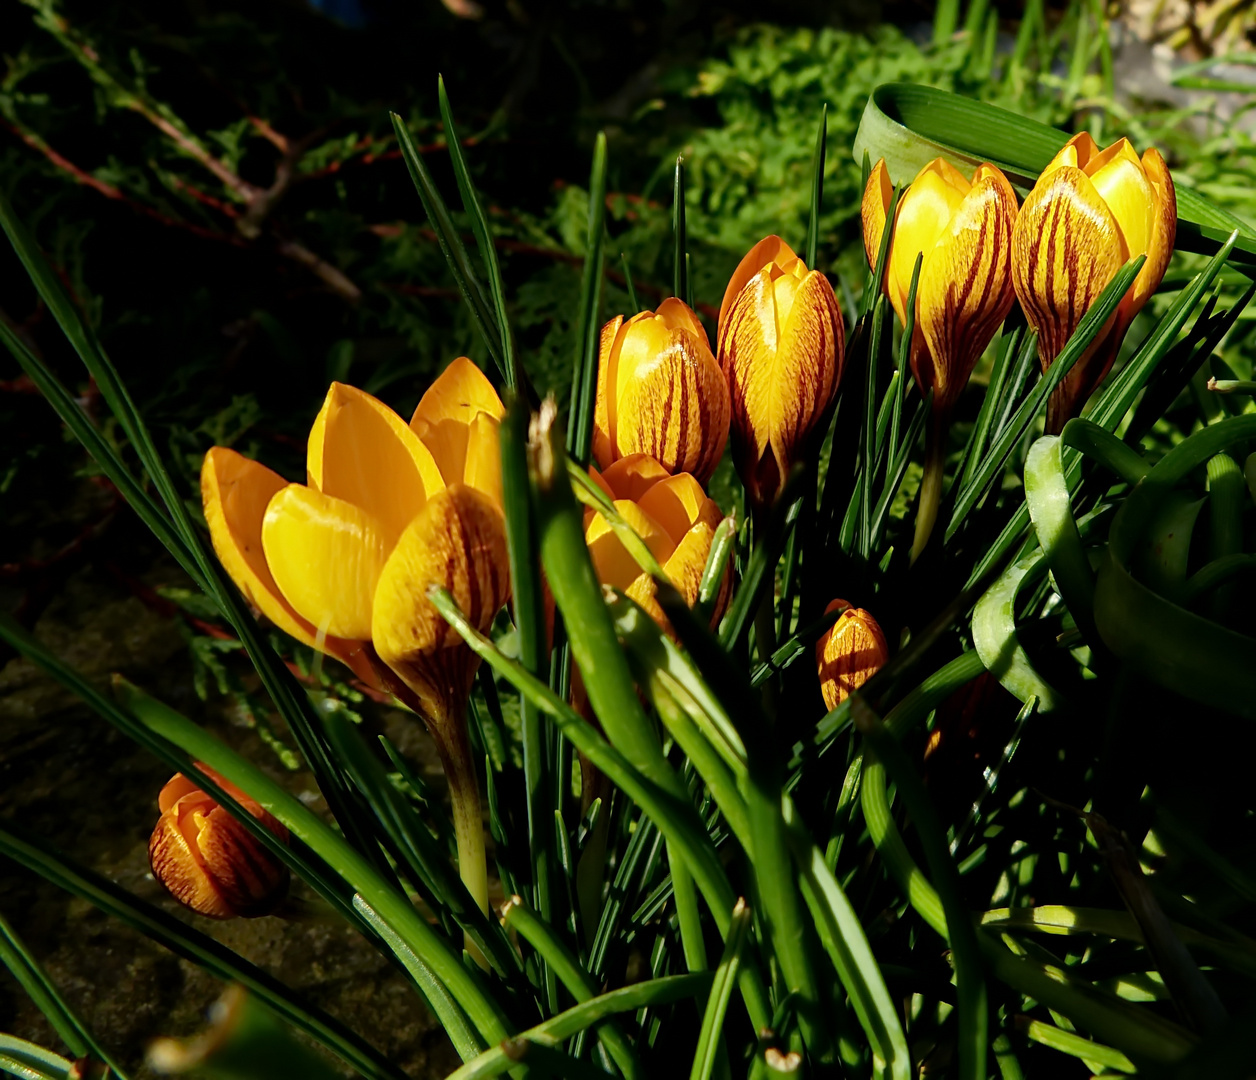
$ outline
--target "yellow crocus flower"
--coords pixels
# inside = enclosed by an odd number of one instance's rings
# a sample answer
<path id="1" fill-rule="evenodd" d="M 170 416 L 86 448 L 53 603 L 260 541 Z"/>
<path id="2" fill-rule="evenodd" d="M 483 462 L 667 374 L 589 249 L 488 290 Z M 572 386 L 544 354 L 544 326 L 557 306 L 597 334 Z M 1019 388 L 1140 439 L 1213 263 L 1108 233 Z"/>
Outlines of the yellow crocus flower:
<path id="1" fill-rule="evenodd" d="M 912 557 L 920 554 L 931 532 L 942 487 L 946 432 L 950 415 L 975 366 L 1009 312 L 1014 298 L 1011 277 L 1011 237 L 1018 210 L 1015 192 L 1002 172 L 990 164 L 979 165 L 970 180 L 941 157 L 925 165 L 899 199 L 889 247 L 884 289 L 900 321 L 905 327 L 911 279 L 917 258 L 921 257 L 909 361 L 921 394 L 933 391 L 933 413 Z M 861 212 L 865 249 L 870 266 L 876 261 L 893 192 L 883 159 L 872 170 L 863 198 Z"/>
<path id="2" fill-rule="evenodd" d="M 618 315 L 603 327 L 599 359 L 593 452 L 598 465 L 604 469 L 628 454 L 647 453 L 672 473 L 690 473 L 705 485 L 722 456 L 729 430 L 729 395 L 724 379 L 711 351 L 705 329 L 695 313 L 680 299 L 668 298 L 654 311 L 644 311 L 627 320 Z"/>
<path id="3" fill-rule="evenodd" d="M 1047 433 L 1058 433 L 1069 419 L 1076 415 L 1112 366 L 1130 323 L 1161 282 L 1174 246 L 1177 216 L 1174 184 L 1160 152 L 1150 147 L 1140 159 L 1124 137 L 1102 151 L 1085 131 L 1071 138 L 1040 176 L 1022 208 L 1013 236 L 1013 283 L 1029 325 L 1037 331 L 1040 360 L 1044 371 L 1052 364 L 1089 309 L 1120 268 L 1132 258 L 1146 254 L 1146 261 L 1107 325 L 1053 393 L 1048 406 Z"/>
<path id="4" fill-rule="evenodd" d="M 864 685 L 888 661 L 888 651 L 884 635 L 878 623 L 866 610 L 853 608 L 845 600 L 836 599 L 827 606 L 825 613 L 840 611 L 839 619 L 820 637 L 815 649 L 817 671 L 826 707 L 831 711 Z"/>
<path id="5" fill-rule="evenodd" d="M 459 357 L 423 396 L 409 424 L 375 397 L 345 384 L 333 383 L 311 431 L 307 451 L 307 484 L 287 484 L 272 471 L 224 447 L 209 451 L 202 470 L 202 492 L 213 545 L 222 563 L 251 603 L 291 635 L 338 658 L 396 694 L 423 717 L 435 741 L 450 785 L 461 874 L 473 897 L 487 912 L 487 885 L 479 795 L 466 732 L 465 705 L 479 660 L 429 603 L 426 593 L 433 584 L 448 589 L 473 623 L 485 632 L 509 597 L 498 435 L 503 408 L 493 387 L 471 361 Z"/>
<path id="6" fill-rule="evenodd" d="M 719 317 L 718 358 L 730 391 L 735 462 L 752 504 L 763 509 L 776 500 L 792 466 L 805 455 L 815 430 L 837 391 L 844 357 L 844 321 L 831 285 L 822 272 L 810 270 L 782 239 L 773 235 L 759 242 L 741 261 L 725 292 Z"/>

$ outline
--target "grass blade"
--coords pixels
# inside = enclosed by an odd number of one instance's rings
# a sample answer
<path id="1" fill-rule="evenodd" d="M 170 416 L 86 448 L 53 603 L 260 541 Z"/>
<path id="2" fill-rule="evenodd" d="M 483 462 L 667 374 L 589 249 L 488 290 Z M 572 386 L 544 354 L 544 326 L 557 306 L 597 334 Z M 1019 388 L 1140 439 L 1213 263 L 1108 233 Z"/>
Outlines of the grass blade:
<path id="1" fill-rule="evenodd" d="M 750 912 L 743 899 L 739 899 L 732 913 L 732 920 L 723 955 L 715 974 L 711 993 L 708 999 L 689 1080 L 709 1080 L 718 1057 L 723 1052 L 721 1038 L 725 1014 L 736 978 L 742 950 L 750 924 Z"/>

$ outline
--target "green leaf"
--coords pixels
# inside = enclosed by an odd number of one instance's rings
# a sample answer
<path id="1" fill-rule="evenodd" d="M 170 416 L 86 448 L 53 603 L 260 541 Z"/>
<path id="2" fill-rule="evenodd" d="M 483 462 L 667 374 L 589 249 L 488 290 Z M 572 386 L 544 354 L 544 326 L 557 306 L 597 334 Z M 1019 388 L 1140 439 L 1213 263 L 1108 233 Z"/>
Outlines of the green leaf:
<path id="1" fill-rule="evenodd" d="M 708 999 L 690 1074 L 690 1080 L 709 1080 L 721 1050 L 723 1023 L 730 997 L 735 983 L 742 950 L 750 924 L 750 912 L 743 899 L 739 899 L 733 911 L 729 935 L 726 940 L 724 953 L 715 974 L 711 993 Z"/>
<path id="2" fill-rule="evenodd" d="M 568 439 L 568 449 L 573 459 L 581 466 L 588 466 L 592 446 L 600 336 L 599 314 L 603 273 L 603 255 L 605 235 L 607 148 L 605 133 L 599 132 L 596 140 L 590 179 L 586 254 L 583 271 L 578 315 Z"/>
<path id="3" fill-rule="evenodd" d="M 40 1046 L 7 1034 L 0 1033 L 0 1069 L 22 1080 L 75 1080 L 78 1071 L 74 1063 Z"/>

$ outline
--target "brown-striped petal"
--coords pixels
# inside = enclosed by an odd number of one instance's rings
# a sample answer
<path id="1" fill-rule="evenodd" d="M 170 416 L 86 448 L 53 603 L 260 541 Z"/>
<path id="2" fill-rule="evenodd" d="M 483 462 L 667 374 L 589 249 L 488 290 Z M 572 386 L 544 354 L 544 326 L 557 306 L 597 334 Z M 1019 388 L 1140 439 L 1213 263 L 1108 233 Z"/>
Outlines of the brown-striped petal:
<path id="1" fill-rule="evenodd" d="M 913 353 L 913 369 L 922 392 L 934 389 L 933 409 L 947 413 L 967 383 L 972 370 L 1010 310 L 1014 297 L 1011 276 L 1011 237 L 1017 214 L 1016 194 L 1003 174 L 990 165 L 979 166 L 971 187 L 948 224 L 947 229 L 923 262 L 917 293 L 917 322 L 927 343 L 927 354 Z"/>
<path id="2" fill-rule="evenodd" d="M 619 373 L 624 389 L 618 402 L 615 449 L 618 454 L 647 453 L 671 472 L 688 472 L 708 481 L 724 451 L 729 429 L 729 396 L 726 382 L 704 339 L 688 328 L 666 329 L 658 352 L 638 360 L 626 383 L 623 377 L 627 364 L 627 344 L 620 356 Z M 636 327 L 626 334 L 630 339 Z"/>
<path id="3" fill-rule="evenodd" d="M 1040 180 L 1023 204 L 1013 231 L 1012 275 L 1015 291 L 1030 326 L 1037 331 L 1039 352 L 1045 370 L 1059 353 L 1091 305 L 1126 260 L 1118 223 L 1081 169 L 1064 165 Z"/>
<path id="4" fill-rule="evenodd" d="M 279 590 L 298 613 L 319 630 L 338 637 L 366 640 L 371 637 L 373 595 L 389 549 L 382 524 L 360 507 L 295 483 L 277 493 L 268 506 L 262 528 L 262 544 Z"/>
<path id="5" fill-rule="evenodd" d="M 876 621 L 867 611 L 850 607 L 845 601 L 835 600 L 828 605 L 826 613 L 841 608 L 846 608 L 835 624 L 821 637 L 816 646 L 817 671 L 826 707 L 831 710 L 860 688 L 888 660 L 888 651 L 883 633 Z"/>
<path id="6" fill-rule="evenodd" d="M 839 382 L 844 351 L 844 330 L 842 317 L 831 285 L 821 272 L 811 271 L 797 288 L 789 314 L 783 325 L 771 378 L 768 421 L 769 438 L 782 478 L 799 456 L 805 441 L 832 400 Z"/>
<path id="7" fill-rule="evenodd" d="M 415 659 L 464 643 L 428 600 L 427 590 L 435 584 L 448 590 L 469 620 L 480 630 L 487 630 L 510 594 L 503 515 L 483 493 L 459 483 L 434 496 L 401 537 L 380 574 L 373 607 L 372 640 L 381 659 L 404 678 Z"/>
<path id="8" fill-rule="evenodd" d="M 311 488 L 357 506 L 377 522 L 391 543 L 422 508 L 429 494 L 445 486 L 437 464 L 419 438 L 394 411 L 364 391 L 339 383 L 333 383 L 312 429 L 307 450 L 307 469 Z"/>

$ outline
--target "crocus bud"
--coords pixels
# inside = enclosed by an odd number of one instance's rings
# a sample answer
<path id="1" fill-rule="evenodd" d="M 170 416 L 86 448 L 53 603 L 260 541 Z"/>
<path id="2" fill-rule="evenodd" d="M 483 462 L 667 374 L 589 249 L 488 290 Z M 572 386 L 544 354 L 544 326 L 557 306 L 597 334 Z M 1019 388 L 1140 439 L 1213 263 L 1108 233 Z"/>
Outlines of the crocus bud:
<path id="1" fill-rule="evenodd" d="M 216 801 L 181 774 L 176 774 L 160 791 L 158 801 L 161 816 L 149 842 L 149 860 L 155 878 L 182 904 L 199 914 L 218 919 L 261 916 L 270 913 L 286 896 L 290 880 L 287 866 Z M 246 810 L 281 841 L 288 842 L 288 830 L 254 800 L 202 763 L 196 766 L 235 799 Z"/>
<path id="2" fill-rule="evenodd" d="M 833 289 L 824 274 L 809 269 L 780 237 L 771 236 L 758 243 L 741 262 L 730 281 L 720 309 L 717 356 L 730 390 L 735 459 L 739 473 L 754 506 L 767 507 L 776 500 L 792 466 L 806 454 L 820 421 L 838 389 L 844 356 L 844 323 Z"/>
<path id="3" fill-rule="evenodd" d="M 922 550 L 931 532 L 941 494 L 946 436 L 950 415 L 975 366 L 1009 312 L 1014 298 L 1011 276 L 1011 237 L 1017 214 L 1016 194 L 1002 172 L 990 164 L 980 164 L 969 181 L 942 157 L 924 166 L 899 200 L 889 246 L 884 288 L 900 321 L 905 327 L 910 287 L 916 260 L 921 257 L 910 352 L 911 369 L 922 394 L 933 391 L 932 416 L 912 558 Z M 866 255 L 873 266 L 879 251 L 893 192 L 884 162 L 879 160 L 869 177 L 861 210 Z"/>
<path id="4" fill-rule="evenodd" d="M 644 452 L 656 460 L 670 473 L 690 473 L 705 485 L 722 456 L 729 430 L 729 392 L 710 348 L 707 335 L 698 317 L 683 301 L 669 297 L 654 312 L 644 311 L 627 320 L 618 315 L 603 327 L 599 360 L 593 450 L 598 466 L 606 468 L 624 456 Z"/>
<path id="5" fill-rule="evenodd" d="M 1047 432 L 1054 435 L 1077 413 L 1110 369 L 1133 318 L 1157 288 L 1165 273 L 1175 240 L 1177 214 L 1174 184 L 1161 154 L 1152 147 L 1139 158 L 1125 137 L 1101 151 L 1087 132 L 1073 136 L 1042 173 L 1022 207 L 1013 235 L 1013 282 L 1028 323 L 1037 332 L 1040 361 L 1045 372 L 1060 353 L 1090 307 L 1125 263 L 1142 254 L 1147 260 L 1107 324 L 1054 391 L 1048 406 Z"/>
<path id="6" fill-rule="evenodd" d="M 969 181 L 942 157 L 924 166 L 899 200 L 888 256 L 884 288 L 901 323 L 905 324 L 912 276 L 917 256 L 923 256 L 917 290 L 911 366 L 922 395 L 932 388 L 934 413 L 948 415 L 978 361 L 1011 308 L 1014 297 L 1011 279 L 1011 236 L 1017 213 L 1016 195 L 1003 173 L 992 165 L 980 164 Z M 879 250 L 893 191 L 884 162 L 878 160 L 865 189 L 861 211 L 866 254 L 872 266 Z"/>
<path id="7" fill-rule="evenodd" d="M 863 686 L 888 660 L 888 652 L 884 636 L 877 622 L 866 610 L 853 608 L 846 601 L 838 599 L 831 602 L 826 609 L 826 614 L 841 609 L 841 615 L 816 644 L 817 671 L 826 707 L 831 711 Z"/>

